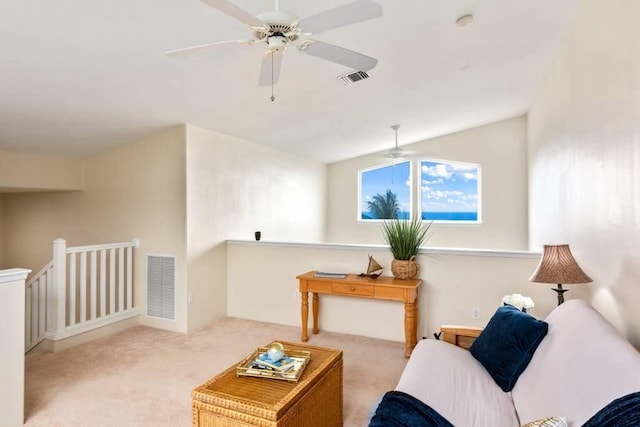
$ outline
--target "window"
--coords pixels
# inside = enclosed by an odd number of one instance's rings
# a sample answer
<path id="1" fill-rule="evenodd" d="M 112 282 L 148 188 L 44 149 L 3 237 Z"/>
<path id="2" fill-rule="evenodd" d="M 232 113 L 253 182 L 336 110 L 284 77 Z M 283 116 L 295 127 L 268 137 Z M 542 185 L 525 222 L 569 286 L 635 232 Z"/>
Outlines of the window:
<path id="1" fill-rule="evenodd" d="M 373 167 L 359 171 L 359 196 L 358 221 L 364 221 L 398 218 L 403 219 L 410 219 L 412 209 L 411 198 L 411 161 L 404 162 L 390 165 Z"/>
<path id="2" fill-rule="evenodd" d="M 460 222 L 481 222 L 480 197 L 480 166 L 476 164 L 453 162 L 437 160 L 422 160 L 420 164 L 420 196 L 421 218 L 425 220 Z"/>

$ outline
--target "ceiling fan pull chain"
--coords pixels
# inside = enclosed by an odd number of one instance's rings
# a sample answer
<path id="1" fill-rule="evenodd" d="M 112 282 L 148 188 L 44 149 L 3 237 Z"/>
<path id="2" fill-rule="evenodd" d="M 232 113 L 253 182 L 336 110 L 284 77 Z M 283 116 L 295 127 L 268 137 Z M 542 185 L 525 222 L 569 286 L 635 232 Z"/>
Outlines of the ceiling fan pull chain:
<path id="1" fill-rule="evenodd" d="M 275 101 L 274 92 L 274 55 L 273 57 L 274 53 L 272 51 L 271 53 L 271 98 L 270 98 L 272 103 L 273 102 Z"/>

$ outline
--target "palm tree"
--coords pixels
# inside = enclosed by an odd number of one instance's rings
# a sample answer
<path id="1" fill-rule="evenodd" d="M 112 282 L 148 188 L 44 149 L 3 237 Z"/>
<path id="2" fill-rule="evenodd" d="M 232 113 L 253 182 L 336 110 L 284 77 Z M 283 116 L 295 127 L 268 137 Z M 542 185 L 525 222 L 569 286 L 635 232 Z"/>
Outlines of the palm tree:
<path id="1" fill-rule="evenodd" d="M 398 202 L 397 195 L 388 189 L 384 195 L 378 193 L 374 196 L 372 201 L 367 202 L 369 211 L 373 213 L 376 219 L 397 219 L 400 210 Z"/>

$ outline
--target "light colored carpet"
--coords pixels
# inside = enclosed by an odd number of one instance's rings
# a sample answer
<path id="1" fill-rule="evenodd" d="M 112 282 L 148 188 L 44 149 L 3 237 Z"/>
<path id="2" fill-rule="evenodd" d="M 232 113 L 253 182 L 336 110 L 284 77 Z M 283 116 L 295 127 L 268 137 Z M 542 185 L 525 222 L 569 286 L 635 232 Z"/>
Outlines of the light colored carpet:
<path id="1" fill-rule="evenodd" d="M 300 328 L 227 317 L 208 327 L 187 335 L 139 326 L 59 353 L 42 353 L 26 357 L 25 401 L 25 426 L 189 426 L 191 422 L 191 390 L 245 357 L 258 346 L 262 346 L 276 339 L 295 342 L 300 342 Z M 322 332 L 311 337 L 308 344 L 342 349 L 344 353 L 344 426 L 365 426 L 370 408 L 383 393 L 394 388 L 406 363 L 403 343 L 332 333 Z"/>

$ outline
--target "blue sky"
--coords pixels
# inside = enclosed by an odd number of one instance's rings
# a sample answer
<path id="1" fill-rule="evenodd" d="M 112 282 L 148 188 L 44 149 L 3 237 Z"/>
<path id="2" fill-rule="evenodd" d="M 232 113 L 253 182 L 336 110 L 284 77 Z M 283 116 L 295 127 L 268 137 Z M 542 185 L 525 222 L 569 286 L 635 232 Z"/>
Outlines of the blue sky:
<path id="1" fill-rule="evenodd" d="M 460 163 L 442 163 L 431 161 L 422 161 L 420 174 L 421 180 L 421 211 L 440 212 L 473 212 L 478 210 L 478 182 L 479 166 Z"/>
<path id="2" fill-rule="evenodd" d="M 410 211 L 410 192 L 411 188 L 410 161 L 399 163 L 362 172 L 361 187 L 361 212 L 368 212 L 368 207 L 367 202 L 371 200 L 377 194 L 385 194 L 388 188 L 396 194 L 400 205 L 400 211 Z"/>

